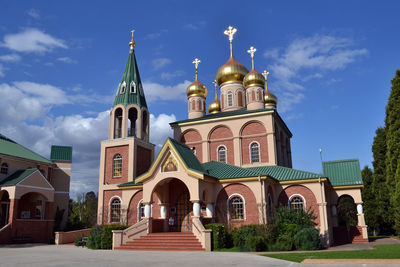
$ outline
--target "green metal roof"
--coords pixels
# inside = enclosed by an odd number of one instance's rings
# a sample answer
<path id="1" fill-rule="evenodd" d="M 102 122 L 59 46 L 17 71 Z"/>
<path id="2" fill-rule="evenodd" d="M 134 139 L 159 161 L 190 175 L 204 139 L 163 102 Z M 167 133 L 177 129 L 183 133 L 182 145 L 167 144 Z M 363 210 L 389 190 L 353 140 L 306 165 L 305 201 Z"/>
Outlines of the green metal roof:
<path id="1" fill-rule="evenodd" d="M 51 148 L 51 153 L 50 158 L 51 160 L 62 161 L 72 161 L 72 147 L 70 146 L 61 146 L 53 145 Z"/>
<path id="2" fill-rule="evenodd" d="M 134 50 L 131 50 L 125 68 L 121 81 L 117 90 L 117 93 L 115 98 L 114 105 L 115 106 L 119 104 L 126 106 L 130 104 L 135 104 L 141 107 L 147 107 L 141 80 L 135 56 Z M 134 89 L 135 88 L 134 92 L 131 92 L 131 82 Z M 125 88 L 123 90 L 123 84 L 125 84 Z"/>
<path id="3" fill-rule="evenodd" d="M 329 161 L 323 162 L 323 172 L 325 176 L 329 177 L 330 183 L 331 181 L 332 186 L 337 186 L 358 185 L 362 185 L 362 179 L 359 160 L 357 159 L 348 159 L 350 160 L 345 160 Z"/>
<path id="4" fill-rule="evenodd" d="M 262 175 L 266 175 L 274 178 L 279 181 L 303 180 L 308 179 L 313 179 L 322 177 L 322 175 L 320 174 L 308 172 L 290 168 L 279 166 L 262 166 L 258 167 L 252 167 L 246 168 L 252 171 L 256 172 Z"/>
<path id="5" fill-rule="evenodd" d="M 215 161 L 210 161 L 212 162 L 207 162 L 202 164 L 202 166 L 206 173 L 210 176 L 221 180 L 226 179 L 234 178 L 238 178 L 255 177 L 260 176 L 260 173 L 258 173 L 248 169 Z"/>
<path id="6" fill-rule="evenodd" d="M 174 147 L 175 149 L 179 154 L 181 158 L 184 162 L 187 168 L 191 169 L 200 173 L 204 174 L 204 170 L 202 167 L 202 165 L 189 147 L 185 145 L 180 143 L 172 138 L 168 138 L 168 139 Z"/>
<path id="7" fill-rule="evenodd" d="M 31 168 L 29 169 L 23 170 L 19 170 L 10 175 L 0 182 L 0 186 L 10 186 L 18 184 L 20 182 L 27 177 L 39 169 L 35 168 Z"/>
<path id="8" fill-rule="evenodd" d="M 254 110 L 248 110 L 245 108 L 237 110 L 221 112 L 207 115 L 198 118 L 192 119 L 188 119 L 174 122 L 170 123 L 171 126 L 177 124 L 181 123 L 199 121 L 206 120 L 210 119 L 227 117 L 231 116 L 247 114 L 255 113 L 259 112 L 275 110 L 276 109 L 269 108 L 265 108 Z"/>
<path id="9" fill-rule="evenodd" d="M 52 163 L 52 162 L 38 154 L 23 146 L 8 138 L 3 135 L 0 134 L 0 154 L 4 154 L 7 155 L 21 158 L 40 162 L 47 163 Z"/>
<path id="10" fill-rule="evenodd" d="M 135 186 L 141 186 L 144 184 L 142 183 L 136 183 L 136 181 L 137 177 L 134 181 L 121 184 L 117 185 L 119 187 Z"/>

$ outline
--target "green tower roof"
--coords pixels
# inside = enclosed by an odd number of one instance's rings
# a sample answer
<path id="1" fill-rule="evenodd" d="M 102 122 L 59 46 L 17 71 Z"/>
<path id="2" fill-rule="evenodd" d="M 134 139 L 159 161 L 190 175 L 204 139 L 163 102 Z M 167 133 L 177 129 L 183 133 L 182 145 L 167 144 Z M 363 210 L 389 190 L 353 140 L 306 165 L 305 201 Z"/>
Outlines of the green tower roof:
<path id="1" fill-rule="evenodd" d="M 131 49 L 125 68 L 121 81 L 118 87 L 117 92 L 114 103 L 114 106 L 121 104 L 125 106 L 132 104 L 136 104 L 140 107 L 147 107 L 141 80 L 135 56 L 134 50 Z"/>

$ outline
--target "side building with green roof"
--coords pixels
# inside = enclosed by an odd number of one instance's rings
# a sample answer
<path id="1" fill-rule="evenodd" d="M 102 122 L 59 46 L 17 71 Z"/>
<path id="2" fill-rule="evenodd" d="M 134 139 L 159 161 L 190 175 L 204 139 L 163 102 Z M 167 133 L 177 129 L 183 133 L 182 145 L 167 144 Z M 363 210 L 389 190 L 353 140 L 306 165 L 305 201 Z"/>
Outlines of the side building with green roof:
<path id="1" fill-rule="evenodd" d="M 66 225 L 68 217 L 68 213 L 70 182 L 72 158 L 72 146 L 51 146 L 50 159 L 49 159 L 19 144 L 10 138 L 0 134 L 0 197 L 1 201 L 0 218 L 0 228 L 4 227 L 5 231 L 0 231 L 0 243 L 27 242 L 47 242 L 52 238 L 54 229 L 63 229 Z"/>

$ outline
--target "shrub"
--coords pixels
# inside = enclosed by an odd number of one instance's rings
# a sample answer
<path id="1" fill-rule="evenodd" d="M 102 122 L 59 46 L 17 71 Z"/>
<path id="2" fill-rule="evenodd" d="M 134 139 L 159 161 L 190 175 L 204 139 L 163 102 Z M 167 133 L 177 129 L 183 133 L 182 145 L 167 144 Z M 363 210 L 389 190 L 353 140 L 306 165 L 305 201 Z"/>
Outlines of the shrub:
<path id="1" fill-rule="evenodd" d="M 227 228 L 228 227 L 224 224 L 218 223 L 212 223 L 214 224 L 209 224 L 205 225 L 205 228 L 208 229 L 212 230 L 212 236 L 211 234 L 212 242 L 212 249 L 228 248 L 232 247 L 232 240 Z"/>
<path id="2" fill-rule="evenodd" d="M 300 231 L 300 226 L 296 224 L 288 223 L 282 223 L 278 225 L 277 229 L 279 232 L 279 236 L 282 235 L 287 235 L 293 237 Z"/>
<path id="3" fill-rule="evenodd" d="M 103 226 L 97 226 L 91 230 L 90 235 L 89 233 L 87 244 L 86 244 L 88 248 L 95 249 L 112 249 L 112 230 L 123 230 L 127 228 L 129 226 L 121 225 L 105 225 Z"/>
<path id="4" fill-rule="evenodd" d="M 247 244 L 251 251 L 263 251 L 266 249 L 266 245 L 265 241 L 263 237 L 256 235 L 258 236 L 250 236 L 246 241 Z"/>
<path id="5" fill-rule="evenodd" d="M 276 214 L 275 223 L 280 224 L 295 224 L 302 228 L 312 227 L 316 225 L 314 221 L 317 217 L 314 215 L 313 211 L 309 209 L 308 212 L 301 210 L 293 211 L 288 208 L 290 207 L 284 206 L 280 206 L 277 210 Z"/>
<path id="6" fill-rule="evenodd" d="M 296 249 L 301 250 L 313 250 L 320 249 L 322 248 L 322 244 L 320 236 L 318 230 L 314 228 L 308 227 L 310 228 L 305 228 L 300 230 L 294 237 L 294 241 Z"/>
<path id="7" fill-rule="evenodd" d="M 288 251 L 292 250 L 294 246 L 293 238 L 294 237 L 287 234 L 281 234 L 276 241 L 275 248 L 274 250 L 287 251 Z"/>
<path id="8" fill-rule="evenodd" d="M 251 236 L 256 236 L 257 234 L 254 225 L 244 225 L 246 226 L 242 226 L 239 228 L 234 229 L 232 233 L 232 237 L 234 246 L 239 248 L 244 251 L 246 251 L 250 250 L 250 248 L 246 242 L 247 238 Z"/>

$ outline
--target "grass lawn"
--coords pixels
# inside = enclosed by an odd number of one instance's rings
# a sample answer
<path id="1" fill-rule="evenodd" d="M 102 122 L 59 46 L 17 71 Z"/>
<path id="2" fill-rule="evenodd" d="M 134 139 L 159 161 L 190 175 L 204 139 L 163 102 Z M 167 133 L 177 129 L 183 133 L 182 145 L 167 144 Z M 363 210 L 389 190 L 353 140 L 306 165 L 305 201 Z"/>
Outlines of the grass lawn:
<path id="1" fill-rule="evenodd" d="M 369 250 L 347 251 L 338 251 L 314 252 L 296 253 L 292 253 L 272 254 L 262 255 L 265 256 L 285 260 L 296 262 L 301 262 L 305 259 L 400 259 L 400 244 L 395 244 L 393 245 L 379 245 L 375 246 L 376 250 Z"/>

